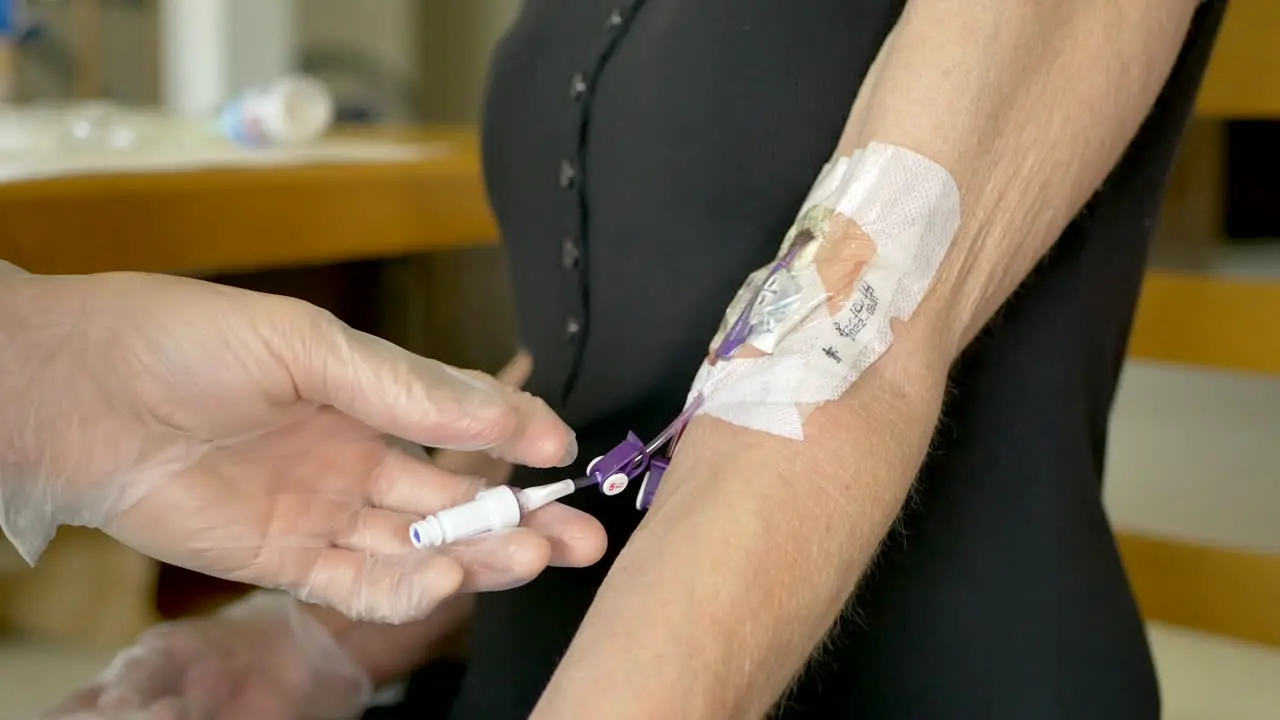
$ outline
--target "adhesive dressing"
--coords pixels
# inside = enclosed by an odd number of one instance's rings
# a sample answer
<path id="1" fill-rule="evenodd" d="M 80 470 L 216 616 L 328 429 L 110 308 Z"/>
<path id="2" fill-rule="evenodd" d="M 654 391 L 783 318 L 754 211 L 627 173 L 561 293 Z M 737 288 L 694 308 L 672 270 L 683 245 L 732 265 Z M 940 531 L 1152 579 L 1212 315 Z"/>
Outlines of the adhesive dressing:
<path id="1" fill-rule="evenodd" d="M 803 422 L 813 408 L 838 397 L 893 344 L 891 319 L 908 320 L 922 301 L 961 223 L 961 202 L 956 182 L 942 166 L 906 148 L 872 142 L 865 149 L 827 164 L 813 186 L 774 262 L 752 274 L 731 304 L 689 395 L 690 404 L 700 402 L 695 413 L 711 415 L 738 425 L 794 439 L 804 438 Z"/>
<path id="2" fill-rule="evenodd" d="M 585 487 L 597 487 L 604 495 L 618 495 L 636 478 L 643 478 L 636 499 L 637 510 L 649 509 L 670 463 L 672 452 L 692 415 L 708 414 L 742 426 L 795 439 L 804 439 L 804 420 L 815 406 L 837 398 L 892 345 L 892 318 L 909 319 L 925 295 L 946 254 L 960 222 L 960 197 L 954 179 L 939 165 L 907 149 L 873 142 L 864 150 L 829 163 L 820 174 L 773 263 L 753 273 L 731 303 L 681 414 L 649 443 L 632 432 L 623 441 L 588 465 L 585 476 L 525 490 L 502 487 L 480 493 L 473 502 L 446 510 L 414 524 L 409 531 L 414 547 L 429 548 L 517 526 L 524 514 Z"/>

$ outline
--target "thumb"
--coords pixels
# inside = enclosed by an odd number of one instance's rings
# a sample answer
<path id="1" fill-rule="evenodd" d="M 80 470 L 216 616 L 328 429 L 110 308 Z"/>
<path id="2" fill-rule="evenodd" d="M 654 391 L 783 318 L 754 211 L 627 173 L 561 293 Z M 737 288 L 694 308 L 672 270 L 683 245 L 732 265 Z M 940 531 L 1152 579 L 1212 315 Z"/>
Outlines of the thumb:
<path id="1" fill-rule="evenodd" d="M 290 332 L 287 336 L 306 338 L 299 346 L 288 349 L 284 354 L 300 398 L 333 407 L 376 430 L 429 447 L 465 450 L 488 450 L 514 462 L 540 467 L 569 464 L 577 453 L 573 433 L 542 401 L 504 386 L 491 377 L 478 372 L 466 371 L 417 355 L 380 338 L 355 330 L 315 307 L 304 333 Z"/>

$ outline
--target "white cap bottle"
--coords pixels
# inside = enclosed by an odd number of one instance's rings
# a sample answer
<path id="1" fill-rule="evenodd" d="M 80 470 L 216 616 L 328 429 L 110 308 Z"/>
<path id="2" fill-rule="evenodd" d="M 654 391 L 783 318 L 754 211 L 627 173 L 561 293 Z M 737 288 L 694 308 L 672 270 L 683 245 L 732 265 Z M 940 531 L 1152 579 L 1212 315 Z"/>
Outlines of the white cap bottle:
<path id="1" fill-rule="evenodd" d="M 223 134 L 237 144 L 253 147 L 264 147 L 301 144 L 315 140 L 324 135 L 333 123 L 335 111 L 333 98 L 326 85 L 317 79 L 306 77 L 286 77 L 260 89 L 250 90 L 229 103 L 220 113 L 219 124 Z"/>

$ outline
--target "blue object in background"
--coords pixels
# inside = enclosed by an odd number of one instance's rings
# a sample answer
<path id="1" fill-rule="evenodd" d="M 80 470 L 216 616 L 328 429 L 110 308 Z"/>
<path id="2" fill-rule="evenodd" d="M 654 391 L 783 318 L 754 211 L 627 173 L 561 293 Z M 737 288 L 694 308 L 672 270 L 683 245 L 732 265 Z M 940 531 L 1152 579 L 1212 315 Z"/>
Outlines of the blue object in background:
<path id="1" fill-rule="evenodd" d="M 19 25 L 19 5 L 23 0 L 0 0 L 0 37 L 12 38 L 17 34 Z"/>
<path id="2" fill-rule="evenodd" d="M 11 39 L 18 42 L 23 42 L 37 38 L 40 34 L 40 26 L 32 22 L 25 11 L 25 0 L 0 0 L 0 39 Z"/>
<path id="3" fill-rule="evenodd" d="M 40 38 L 41 32 L 41 27 L 33 22 L 31 18 L 25 16 L 29 13 L 24 12 L 26 0 L 0 0 L 0 40 L 8 39 L 21 43 Z"/>
<path id="4" fill-rule="evenodd" d="M 31 22 L 24 11 L 25 7 L 25 0 L 0 0 L 0 39 L 8 39 L 21 42 L 34 38 L 39 34 L 39 27 Z"/>

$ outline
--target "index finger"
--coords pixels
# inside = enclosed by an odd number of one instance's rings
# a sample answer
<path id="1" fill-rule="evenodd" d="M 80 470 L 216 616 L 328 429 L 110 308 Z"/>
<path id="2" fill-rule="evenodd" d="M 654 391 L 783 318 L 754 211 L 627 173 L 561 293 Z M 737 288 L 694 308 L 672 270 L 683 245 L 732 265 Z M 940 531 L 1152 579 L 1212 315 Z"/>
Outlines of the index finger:
<path id="1" fill-rule="evenodd" d="M 282 349 L 302 398 L 332 406 L 373 428 L 429 447 L 458 450 L 485 450 L 510 461 L 539 468 L 569 464 L 577 456 L 573 433 L 546 404 L 524 393 L 503 386 L 492 377 L 473 371 L 464 371 L 412 353 L 382 339 L 350 328 L 330 316 L 318 314 L 302 352 L 292 347 Z"/>

